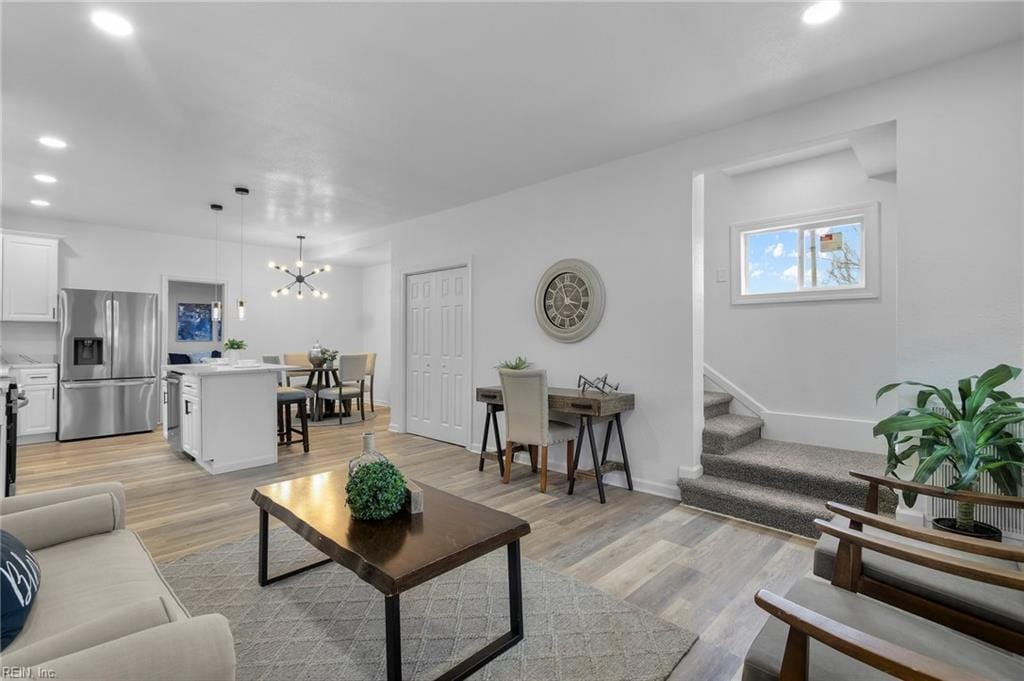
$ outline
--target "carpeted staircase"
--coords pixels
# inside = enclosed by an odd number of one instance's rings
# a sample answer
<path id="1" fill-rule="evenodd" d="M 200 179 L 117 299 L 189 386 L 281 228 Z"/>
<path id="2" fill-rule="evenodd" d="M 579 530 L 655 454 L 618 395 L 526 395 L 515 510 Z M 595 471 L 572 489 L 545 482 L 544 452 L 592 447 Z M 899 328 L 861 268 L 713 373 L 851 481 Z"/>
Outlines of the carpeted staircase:
<path id="1" fill-rule="evenodd" d="M 849 470 L 883 473 L 885 458 L 876 454 L 761 439 L 762 420 L 757 417 L 730 413 L 731 395 L 719 392 L 704 392 L 705 425 L 701 461 L 705 475 L 696 480 L 680 479 L 678 483 L 683 503 L 810 537 L 818 536 L 812 524 L 815 518 L 830 519 L 833 515 L 824 508 L 825 501 L 836 501 L 863 508 L 868 485 L 849 477 Z M 897 498 L 886 490 L 881 490 L 880 509 L 889 515 L 895 511 Z"/>

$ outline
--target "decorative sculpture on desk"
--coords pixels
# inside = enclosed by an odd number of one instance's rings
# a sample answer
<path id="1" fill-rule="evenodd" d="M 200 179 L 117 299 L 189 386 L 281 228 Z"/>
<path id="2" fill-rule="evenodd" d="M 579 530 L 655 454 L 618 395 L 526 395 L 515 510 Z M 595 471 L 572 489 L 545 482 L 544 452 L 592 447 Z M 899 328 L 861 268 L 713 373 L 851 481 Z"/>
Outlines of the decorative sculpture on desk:
<path id="1" fill-rule="evenodd" d="M 599 392 L 603 395 L 607 395 L 611 392 L 617 391 L 620 383 L 610 384 L 608 380 L 608 373 L 604 375 L 596 378 L 592 380 L 587 378 L 581 374 L 578 378 L 578 387 L 583 395 L 589 390 L 595 390 Z"/>

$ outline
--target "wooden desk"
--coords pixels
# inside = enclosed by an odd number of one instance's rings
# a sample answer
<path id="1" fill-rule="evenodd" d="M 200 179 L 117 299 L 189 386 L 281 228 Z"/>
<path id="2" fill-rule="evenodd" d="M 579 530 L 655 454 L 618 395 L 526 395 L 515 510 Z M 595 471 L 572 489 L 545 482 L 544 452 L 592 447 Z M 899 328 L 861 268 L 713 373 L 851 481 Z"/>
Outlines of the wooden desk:
<path id="1" fill-rule="evenodd" d="M 580 455 L 583 447 L 585 431 L 589 442 L 597 486 L 601 503 L 606 502 L 603 478 L 603 469 L 607 464 L 607 457 L 612 427 L 616 428 L 622 455 L 622 469 L 626 475 L 628 489 L 633 490 L 627 450 L 621 423 L 621 413 L 635 408 L 635 394 L 615 392 L 604 395 L 597 391 L 582 392 L 575 388 L 548 387 L 549 410 L 578 416 L 580 421 L 575 455 L 567 474 L 569 478 L 569 494 L 573 494 Z M 504 475 L 504 464 L 502 460 L 502 444 L 498 425 L 497 412 L 504 410 L 503 397 L 500 385 L 476 388 L 476 401 L 487 404 L 487 410 L 479 470 L 483 471 L 483 455 L 486 450 L 490 428 L 493 422 L 496 445 L 498 449 L 499 472 Z M 608 426 L 600 461 L 597 454 L 597 447 L 593 429 L 593 419 L 607 420 Z"/>
<path id="2" fill-rule="evenodd" d="M 259 509 L 258 583 L 263 586 L 334 561 L 383 593 L 385 605 L 387 680 L 401 681 L 400 593 L 503 547 L 507 547 L 508 563 L 510 629 L 438 678 L 450 681 L 466 679 L 500 654 L 519 643 L 523 637 L 523 616 L 520 539 L 531 531 L 527 521 L 421 484 L 424 497 L 424 514 L 411 515 L 406 509 L 386 520 L 362 521 L 352 518 L 346 499 L 347 472 L 335 470 L 255 488 L 251 497 Z M 281 574 L 268 575 L 269 514 L 277 518 L 328 557 Z"/>

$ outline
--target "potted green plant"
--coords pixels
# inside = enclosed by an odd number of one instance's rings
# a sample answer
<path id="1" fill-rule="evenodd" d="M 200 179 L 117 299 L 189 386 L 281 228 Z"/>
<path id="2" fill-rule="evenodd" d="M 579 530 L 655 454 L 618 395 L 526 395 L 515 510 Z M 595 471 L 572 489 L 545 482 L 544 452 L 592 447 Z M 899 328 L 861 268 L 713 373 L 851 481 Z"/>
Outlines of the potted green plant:
<path id="1" fill-rule="evenodd" d="M 247 349 L 247 344 L 244 340 L 229 338 L 224 342 L 225 358 L 234 363 L 238 361 L 241 357 L 241 350 Z"/>
<path id="2" fill-rule="evenodd" d="M 323 367 L 327 369 L 332 369 L 336 360 L 339 355 L 339 351 L 325 348 L 320 352 L 323 359 Z"/>
<path id="3" fill-rule="evenodd" d="M 361 520 L 381 520 L 389 518 L 401 510 L 406 497 L 406 483 L 403 475 L 391 462 L 383 457 L 360 465 L 352 471 L 346 484 L 347 503 L 354 518 Z"/>
<path id="4" fill-rule="evenodd" d="M 912 480 L 919 483 L 926 483 L 944 462 L 950 462 L 954 472 L 954 480 L 946 487 L 947 491 L 968 490 L 976 492 L 980 476 L 987 472 L 1003 495 L 1019 495 L 1024 457 L 1021 437 L 1015 435 L 1007 428 L 1024 420 L 1024 397 L 1014 397 L 998 388 L 1020 376 L 1021 368 L 1001 364 L 979 375 L 958 380 L 956 400 L 951 389 L 906 380 L 884 386 L 876 393 L 876 400 L 899 386 L 910 385 L 924 388 L 918 392 L 915 407 L 900 410 L 877 423 L 873 430 L 875 436 L 885 436 L 888 448 L 886 474 L 898 477 L 897 468 L 916 454 L 918 461 Z M 958 502 L 956 518 L 935 518 L 933 527 L 962 534 L 996 539 L 1002 536 L 998 528 L 974 520 L 975 504 L 971 502 Z M 903 496 L 907 505 L 914 505 L 917 494 L 904 490 Z"/>
<path id="5" fill-rule="evenodd" d="M 501 369 L 522 370 L 527 368 L 532 364 L 524 357 L 518 356 L 512 360 L 505 360 L 494 366 L 497 369 Z"/>

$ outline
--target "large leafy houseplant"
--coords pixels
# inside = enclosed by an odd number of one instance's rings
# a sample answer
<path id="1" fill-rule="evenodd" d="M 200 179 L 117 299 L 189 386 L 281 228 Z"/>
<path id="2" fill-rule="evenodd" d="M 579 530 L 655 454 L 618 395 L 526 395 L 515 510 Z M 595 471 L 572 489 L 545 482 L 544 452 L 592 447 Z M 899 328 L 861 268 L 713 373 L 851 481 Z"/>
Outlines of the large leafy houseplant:
<path id="1" fill-rule="evenodd" d="M 916 455 L 919 462 L 912 479 L 919 483 L 926 483 L 944 461 L 953 465 L 955 479 L 945 490 L 976 490 L 981 473 L 989 473 L 1002 494 L 1016 496 L 1020 491 L 1024 454 L 1021 439 L 1007 428 L 1024 420 L 1024 397 L 1014 397 L 998 388 L 1020 376 L 1021 368 L 1001 364 L 979 375 L 958 380 L 956 400 L 951 389 L 917 382 L 907 381 L 886 385 L 877 391 L 876 400 L 902 385 L 920 386 L 915 407 L 901 410 L 877 423 L 873 430 L 875 436 L 884 436 L 888 446 L 886 474 L 897 477 L 897 468 Z M 975 527 L 973 502 L 958 502 L 956 530 L 972 533 Z M 916 492 L 903 491 L 904 500 L 910 506 L 916 501 Z M 936 400 L 946 413 L 934 409 Z"/>

